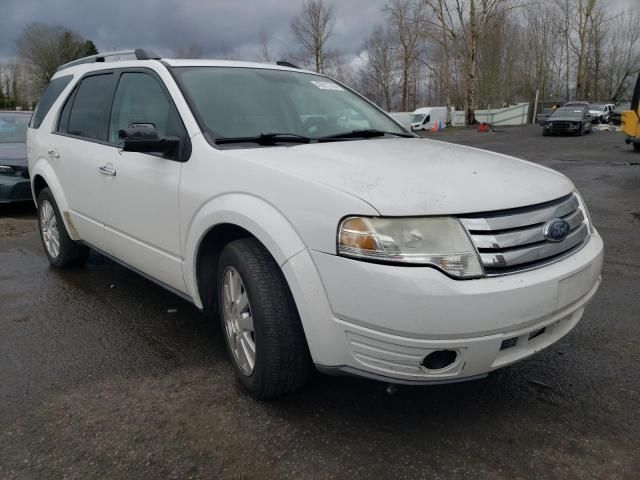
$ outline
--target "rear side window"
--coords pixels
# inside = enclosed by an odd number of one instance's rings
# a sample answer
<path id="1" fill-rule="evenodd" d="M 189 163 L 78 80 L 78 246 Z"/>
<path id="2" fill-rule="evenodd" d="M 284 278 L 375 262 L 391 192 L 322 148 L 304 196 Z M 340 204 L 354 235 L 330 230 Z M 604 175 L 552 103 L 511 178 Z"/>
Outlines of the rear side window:
<path id="1" fill-rule="evenodd" d="M 106 142 L 107 137 L 109 114 L 112 100 L 115 74 L 111 73 L 86 77 L 81 82 L 75 93 L 68 101 L 61 116 L 60 131 L 73 135 Z"/>
<path id="2" fill-rule="evenodd" d="M 73 75 L 66 75 L 53 79 L 46 87 L 38 103 L 32 118 L 30 126 L 36 129 L 40 126 L 43 120 L 49 111 L 53 104 L 60 94 L 73 78 Z"/>

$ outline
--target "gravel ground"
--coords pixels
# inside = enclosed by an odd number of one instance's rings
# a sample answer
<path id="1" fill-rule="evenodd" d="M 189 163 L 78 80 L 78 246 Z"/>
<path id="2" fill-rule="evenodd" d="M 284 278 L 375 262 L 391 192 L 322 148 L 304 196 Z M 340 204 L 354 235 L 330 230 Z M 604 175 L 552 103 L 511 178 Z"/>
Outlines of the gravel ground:
<path id="1" fill-rule="evenodd" d="M 50 270 L 37 235 L 35 217 L 31 206 L 0 208 L 0 479 L 79 478 L 430 478 L 562 479 L 640 478 L 640 251 L 640 157 L 624 145 L 622 134 L 604 132 L 577 138 L 543 138 L 538 127 L 524 127 L 483 134 L 464 129 L 424 135 L 514 155 L 560 170 L 570 176 L 585 196 L 596 225 L 605 239 L 606 249 L 603 284 L 578 327 L 558 343 L 534 357 L 473 382 L 432 387 L 403 387 L 389 396 L 383 384 L 353 378 L 316 375 L 306 390 L 277 401 L 259 402 L 247 397 L 236 384 L 218 327 L 207 322 L 193 306 L 96 254 L 85 268 L 66 271 Z"/>

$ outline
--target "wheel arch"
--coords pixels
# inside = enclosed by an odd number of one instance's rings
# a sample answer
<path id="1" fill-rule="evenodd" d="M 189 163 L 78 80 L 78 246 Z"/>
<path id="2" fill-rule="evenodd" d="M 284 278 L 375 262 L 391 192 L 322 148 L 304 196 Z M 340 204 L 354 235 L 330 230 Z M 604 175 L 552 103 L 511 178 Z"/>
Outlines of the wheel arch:
<path id="1" fill-rule="evenodd" d="M 68 203 L 61 186 L 52 168 L 45 159 L 41 159 L 36 162 L 31 170 L 31 183 L 34 202 L 37 207 L 37 201 L 39 193 L 45 188 L 49 188 L 55 200 L 64 222 L 67 231 L 70 238 L 75 241 L 81 240 L 70 218 Z"/>
<path id="2" fill-rule="evenodd" d="M 261 242 L 280 267 L 290 258 L 306 248 L 303 240 L 284 215 L 271 204 L 260 198 L 245 193 L 235 193 L 221 196 L 210 200 L 197 212 L 190 224 L 185 237 L 184 274 L 187 285 L 196 306 L 206 311 L 215 305 L 215 296 L 212 291 L 207 291 L 207 282 L 214 278 L 220 253 L 226 244 L 238 238 L 252 237 Z"/>

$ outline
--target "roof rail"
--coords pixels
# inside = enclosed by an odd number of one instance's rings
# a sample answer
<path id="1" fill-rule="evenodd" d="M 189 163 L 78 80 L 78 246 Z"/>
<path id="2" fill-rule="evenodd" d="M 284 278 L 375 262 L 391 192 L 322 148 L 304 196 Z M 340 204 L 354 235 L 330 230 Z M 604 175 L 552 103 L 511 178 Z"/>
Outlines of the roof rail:
<path id="1" fill-rule="evenodd" d="M 280 66 L 288 67 L 298 69 L 300 69 L 301 68 L 296 65 L 287 61 L 277 61 L 276 64 Z"/>
<path id="2" fill-rule="evenodd" d="M 162 57 L 151 51 L 143 49 L 136 49 L 134 50 L 127 50 L 108 52 L 81 58 L 61 65 L 57 70 L 58 71 L 74 66 L 87 63 L 103 62 L 123 60 L 144 60 L 159 59 Z"/>

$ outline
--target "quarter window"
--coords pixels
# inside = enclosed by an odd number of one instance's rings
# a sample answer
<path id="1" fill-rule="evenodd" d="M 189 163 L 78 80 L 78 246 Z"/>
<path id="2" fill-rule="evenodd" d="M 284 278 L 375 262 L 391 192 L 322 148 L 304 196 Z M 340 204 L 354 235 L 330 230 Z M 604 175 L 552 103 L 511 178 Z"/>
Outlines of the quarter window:
<path id="1" fill-rule="evenodd" d="M 38 128 L 56 100 L 64 89 L 69 83 L 73 77 L 73 75 L 66 75 L 54 79 L 48 84 L 39 100 L 31 121 L 30 127 L 37 129 Z"/>
<path id="2" fill-rule="evenodd" d="M 114 74 L 105 74 L 90 76 L 82 80 L 75 94 L 69 115 L 66 133 L 95 140 L 106 141 L 110 106 L 112 99 Z M 64 110 L 61 119 L 61 127 L 65 114 Z"/>
<path id="3" fill-rule="evenodd" d="M 182 137 L 183 133 L 180 121 L 176 112 L 158 81 L 148 74 L 135 72 L 122 73 L 114 98 L 109 128 L 109 142 L 115 144 L 119 143 L 119 131 L 126 128 L 131 124 L 142 123 L 154 125 L 159 137 L 174 136 Z"/>

